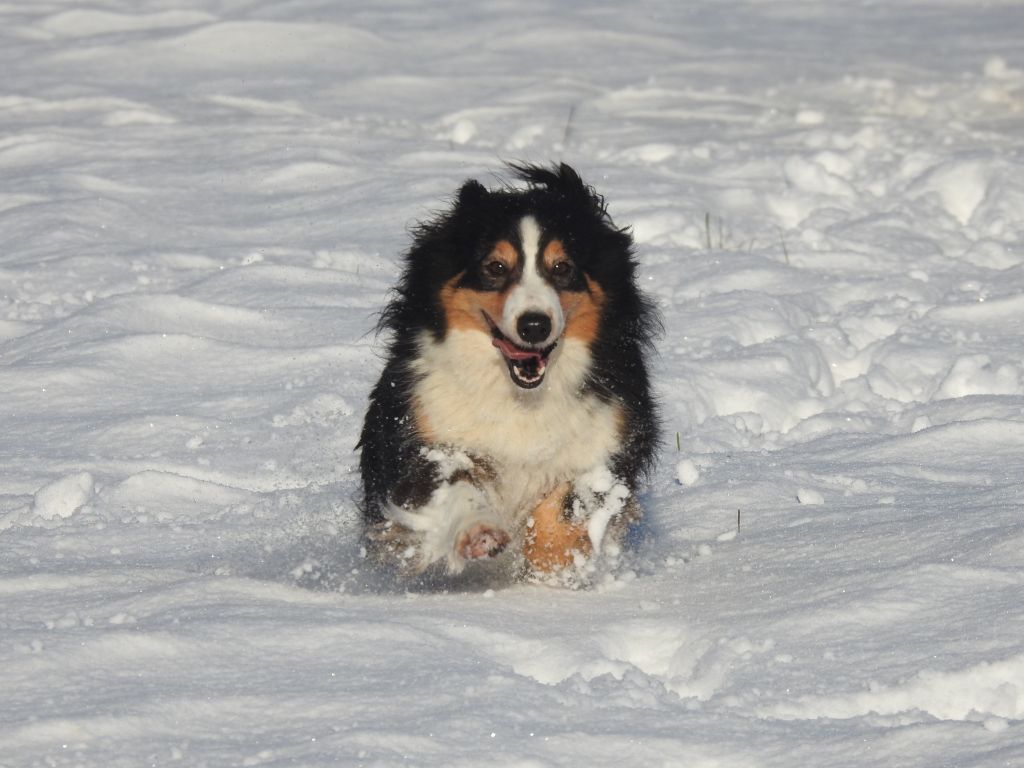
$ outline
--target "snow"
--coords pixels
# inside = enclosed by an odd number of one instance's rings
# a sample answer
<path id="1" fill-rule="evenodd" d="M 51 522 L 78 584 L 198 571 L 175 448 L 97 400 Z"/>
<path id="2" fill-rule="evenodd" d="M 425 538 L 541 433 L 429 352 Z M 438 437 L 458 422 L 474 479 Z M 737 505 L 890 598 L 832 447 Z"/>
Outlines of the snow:
<path id="1" fill-rule="evenodd" d="M 68 518 L 85 505 L 94 494 L 94 479 L 87 471 L 60 478 L 40 489 L 35 493 L 31 507 L 31 513 L 43 519 Z"/>
<path id="2" fill-rule="evenodd" d="M 1024 764 L 1024 371 L 1020 333 L 1024 327 L 1024 11 L 1017 2 L 812 3 L 796 0 L 605 3 L 364 3 L 114 0 L 88 6 L 58 0 L 0 5 L 0 599 L 0 766 L 468 765 L 1005 766 Z M 628 548 L 584 590 L 495 582 L 469 572 L 449 584 L 401 585 L 363 561 L 356 508 L 356 441 L 365 401 L 382 361 L 373 326 L 413 224 L 444 205 L 466 177 L 494 184 L 503 160 L 569 161 L 606 196 L 615 222 L 634 226 L 643 282 L 665 317 L 653 373 L 666 424 L 661 463 L 642 499 L 647 518 Z"/>
<path id="3" fill-rule="evenodd" d="M 690 486 L 695 484 L 700 479 L 700 471 L 696 464 L 690 459 L 680 459 L 676 466 L 676 477 L 679 483 L 685 486 Z"/>
<path id="4" fill-rule="evenodd" d="M 803 488 L 799 488 L 796 494 L 796 498 L 799 503 L 803 505 L 820 505 L 825 503 L 824 496 L 819 492 L 813 489 Z"/>

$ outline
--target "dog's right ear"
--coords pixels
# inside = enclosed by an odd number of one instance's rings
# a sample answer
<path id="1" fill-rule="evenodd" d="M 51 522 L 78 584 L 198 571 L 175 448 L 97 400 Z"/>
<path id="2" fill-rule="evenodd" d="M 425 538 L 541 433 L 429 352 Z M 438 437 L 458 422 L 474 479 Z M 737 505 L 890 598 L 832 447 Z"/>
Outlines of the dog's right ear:
<path id="1" fill-rule="evenodd" d="M 458 206 L 464 208 L 472 208 L 477 206 L 488 194 L 486 188 L 477 181 L 472 179 L 465 182 L 458 192 Z"/>

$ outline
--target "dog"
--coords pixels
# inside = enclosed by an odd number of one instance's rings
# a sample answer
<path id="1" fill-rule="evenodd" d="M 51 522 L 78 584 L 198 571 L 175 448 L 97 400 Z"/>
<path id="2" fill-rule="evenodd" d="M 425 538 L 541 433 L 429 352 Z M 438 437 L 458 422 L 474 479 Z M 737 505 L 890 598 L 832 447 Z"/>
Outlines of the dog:
<path id="1" fill-rule="evenodd" d="M 641 517 L 636 492 L 652 467 L 658 443 L 659 422 L 646 362 L 661 322 L 651 301 L 638 289 L 632 236 L 612 223 L 603 199 L 568 164 L 553 166 L 509 165 L 519 185 L 489 190 L 474 179 L 464 182 L 449 210 L 418 226 L 399 281 L 380 317 L 379 329 L 389 335 L 385 368 L 371 394 L 359 443 L 366 549 L 377 558 L 411 572 L 459 573 L 470 563 L 503 563 L 515 574 L 556 574 L 578 566 L 602 551 L 619 548 L 629 526 Z"/>

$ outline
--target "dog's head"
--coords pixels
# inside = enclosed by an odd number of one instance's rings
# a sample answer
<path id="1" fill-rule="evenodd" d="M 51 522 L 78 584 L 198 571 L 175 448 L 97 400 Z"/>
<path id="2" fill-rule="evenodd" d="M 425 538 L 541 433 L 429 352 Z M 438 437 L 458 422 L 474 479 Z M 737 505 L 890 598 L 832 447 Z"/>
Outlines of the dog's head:
<path id="1" fill-rule="evenodd" d="M 633 288 L 632 242 L 628 233 L 614 227 L 605 210 L 603 199 L 584 183 L 573 169 L 564 164 L 552 169 L 529 166 L 512 166 L 517 178 L 527 183 L 525 188 L 507 187 L 491 192 L 475 180 L 464 183 L 451 210 L 419 228 L 396 299 L 386 313 L 385 322 L 393 327 L 409 325 L 429 328 L 439 340 L 453 330 L 477 331 L 488 336 L 496 354 L 505 362 L 512 382 L 521 389 L 534 389 L 542 384 L 554 349 L 567 337 L 592 345 L 618 295 Z"/>

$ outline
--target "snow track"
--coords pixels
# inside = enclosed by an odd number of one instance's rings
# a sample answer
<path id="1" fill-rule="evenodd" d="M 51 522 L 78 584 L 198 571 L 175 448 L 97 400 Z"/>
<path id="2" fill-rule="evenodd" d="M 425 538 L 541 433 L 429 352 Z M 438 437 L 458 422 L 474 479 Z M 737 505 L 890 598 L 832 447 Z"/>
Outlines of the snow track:
<path id="1" fill-rule="evenodd" d="M 614 5 L 409 3 L 110 2 L 88 7 L 61 1 L 0 6 L 0 708 L 0 766 L 518 765 L 855 766 L 1004 766 L 1024 764 L 1024 345 L 1024 64 L 1019 3 L 818 4 L 783 0 Z M 503 160 L 569 161 L 607 197 L 615 222 L 634 226 L 643 282 L 665 316 L 654 377 L 668 427 L 661 464 L 643 498 L 647 515 L 629 553 L 585 592 L 492 582 L 471 570 L 448 586 L 399 584 L 365 565 L 359 543 L 355 444 L 368 391 L 382 362 L 372 330 L 413 224 L 441 206 L 467 176 L 491 183 Z"/>

